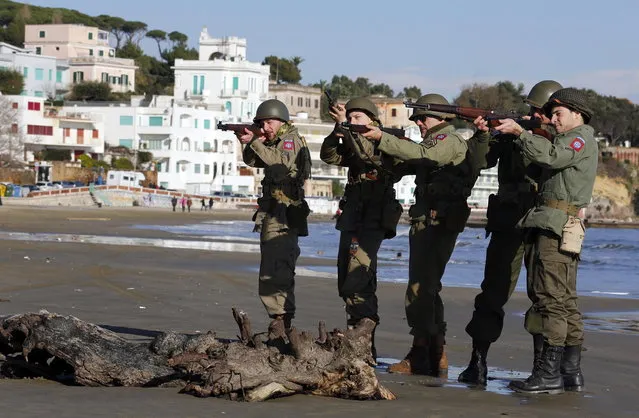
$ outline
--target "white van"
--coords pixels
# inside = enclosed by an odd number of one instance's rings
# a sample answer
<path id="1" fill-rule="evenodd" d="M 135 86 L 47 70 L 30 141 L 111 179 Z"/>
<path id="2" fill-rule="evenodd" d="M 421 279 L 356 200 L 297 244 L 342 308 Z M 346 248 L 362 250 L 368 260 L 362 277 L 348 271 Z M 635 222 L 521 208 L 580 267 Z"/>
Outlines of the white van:
<path id="1" fill-rule="evenodd" d="M 145 177 L 142 173 L 131 171 L 120 171 L 112 170 L 108 172 L 106 184 L 109 185 L 130 186 L 135 187 L 141 187 L 141 182 L 145 181 Z"/>

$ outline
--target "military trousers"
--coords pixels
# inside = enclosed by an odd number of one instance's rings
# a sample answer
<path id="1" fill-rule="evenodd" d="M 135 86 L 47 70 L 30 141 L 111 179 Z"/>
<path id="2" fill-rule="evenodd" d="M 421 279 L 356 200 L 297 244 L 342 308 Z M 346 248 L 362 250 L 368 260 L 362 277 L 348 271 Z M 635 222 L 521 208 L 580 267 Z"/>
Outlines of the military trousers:
<path id="1" fill-rule="evenodd" d="M 476 296 L 475 301 L 473 315 L 466 327 L 466 332 L 475 340 L 493 343 L 499 338 L 502 332 L 505 312 L 503 308 L 511 296 L 516 286 L 522 266 L 522 260 L 525 260 L 527 272 L 530 267 L 527 263 L 531 261 L 531 257 L 524 257 L 525 253 L 532 251 L 532 245 L 525 245 L 524 238 L 524 230 L 512 228 L 499 231 L 492 231 L 487 249 L 484 273 L 484 278 L 481 284 L 481 292 Z"/>
<path id="2" fill-rule="evenodd" d="M 376 295 L 377 283 L 377 255 L 385 234 L 384 229 L 363 229 L 359 232 L 351 231 L 341 231 L 337 264 L 338 276 L 338 289 L 339 295 L 346 303 L 347 325 L 354 325 L 363 318 L 370 318 L 379 324 L 378 307 L 378 300 Z"/>
<path id="3" fill-rule="evenodd" d="M 529 229 L 526 235 L 527 244 L 533 247 L 529 255 L 531 259 L 531 267 L 527 275 L 528 296 L 533 304 L 526 313 L 525 322 L 526 330 L 532 334 L 542 334 L 549 344 L 555 346 L 572 346 L 581 345 L 583 341 L 583 320 L 577 304 L 576 281 L 579 256 L 561 251 L 560 246 L 561 238 L 552 232 L 539 229 Z"/>
<path id="4" fill-rule="evenodd" d="M 284 315 L 294 317 L 295 311 L 295 270 L 296 262 L 300 254 L 297 229 L 275 228 L 272 223 L 266 222 L 263 225 L 269 227 L 261 229 L 260 244 L 261 256 L 258 292 L 261 300 L 269 316 Z"/>
<path id="5" fill-rule="evenodd" d="M 411 334 L 417 337 L 429 337 L 439 335 L 444 336 L 446 331 L 446 324 L 444 320 L 444 306 L 440 294 L 442 287 L 441 281 L 447 264 L 452 254 L 459 231 L 454 231 L 441 224 L 433 225 L 428 225 L 424 222 L 414 222 L 411 227 L 409 235 L 410 254 L 409 265 L 409 280 L 405 300 L 405 309 L 408 324 L 411 328 Z"/>

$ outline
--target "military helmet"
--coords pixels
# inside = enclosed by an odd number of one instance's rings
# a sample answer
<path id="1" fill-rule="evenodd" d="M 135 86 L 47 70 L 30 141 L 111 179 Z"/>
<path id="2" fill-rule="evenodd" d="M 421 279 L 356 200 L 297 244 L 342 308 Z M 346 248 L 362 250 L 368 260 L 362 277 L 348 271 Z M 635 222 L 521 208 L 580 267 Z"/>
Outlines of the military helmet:
<path id="1" fill-rule="evenodd" d="M 562 88 L 562 85 L 557 82 L 553 80 L 544 80 L 539 82 L 533 86 L 528 95 L 523 102 L 533 107 L 541 109 L 548 100 L 553 93 Z"/>
<path id="2" fill-rule="evenodd" d="M 350 100 L 345 104 L 345 109 L 347 114 L 352 111 L 357 110 L 362 111 L 366 113 L 375 121 L 380 122 L 379 117 L 379 112 L 377 107 L 370 99 L 363 97 L 358 97 Z"/>
<path id="3" fill-rule="evenodd" d="M 451 119 L 455 117 L 455 115 L 450 113 L 446 113 L 434 111 L 423 109 L 414 109 L 412 114 L 409 119 L 415 121 L 419 117 L 423 116 L 427 116 L 444 119 Z M 427 94 L 421 97 L 414 103 L 419 104 L 441 104 L 448 105 L 450 104 L 442 95 L 438 94 Z"/>
<path id="4" fill-rule="evenodd" d="M 568 108 L 581 114 L 586 124 L 589 122 L 593 115 L 592 109 L 588 106 L 586 94 L 583 91 L 572 88 L 563 88 L 558 90 L 550 96 L 549 100 L 543 105 L 543 110 L 548 118 L 551 118 L 553 108 L 557 106 L 563 106 Z"/>
<path id="5" fill-rule="evenodd" d="M 278 100 L 274 99 L 270 99 L 261 103 L 256 110 L 256 114 L 253 120 L 255 124 L 261 120 L 268 119 L 278 119 L 284 122 L 288 122 L 290 120 L 289 113 L 288 109 L 284 103 Z"/>

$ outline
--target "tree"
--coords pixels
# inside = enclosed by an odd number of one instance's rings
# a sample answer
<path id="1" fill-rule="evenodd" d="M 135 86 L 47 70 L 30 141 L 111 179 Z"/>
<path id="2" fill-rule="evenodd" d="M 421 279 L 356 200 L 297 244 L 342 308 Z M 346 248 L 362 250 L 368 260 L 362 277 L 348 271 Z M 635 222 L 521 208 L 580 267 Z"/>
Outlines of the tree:
<path id="1" fill-rule="evenodd" d="M 134 165 L 129 159 L 122 157 L 120 158 L 114 159 L 112 163 L 112 167 L 117 170 L 129 171 L 134 169 Z"/>
<path id="2" fill-rule="evenodd" d="M 117 55 L 120 58 L 127 58 L 136 60 L 143 56 L 144 54 L 143 50 L 136 44 L 128 40 L 127 40 L 122 47 L 118 50 Z"/>
<path id="3" fill-rule="evenodd" d="M 93 81 L 79 83 L 74 85 L 71 92 L 71 100 L 101 101 L 108 101 L 111 97 L 111 89 L 108 83 Z"/>
<path id="4" fill-rule="evenodd" d="M 173 43 L 173 47 L 175 50 L 175 48 L 180 46 L 186 49 L 188 40 L 188 36 L 182 33 L 177 31 L 173 31 L 168 34 L 168 39 Z"/>
<path id="5" fill-rule="evenodd" d="M 24 79 L 23 75 L 19 72 L 15 70 L 9 69 L 0 69 L 0 93 L 7 95 L 20 95 L 24 89 Z"/>
<path id="6" fill-rule="evenodd" d="M 397 97 L 400 98 L 409 98 L 415 100 L 422 96 L 422 92 L 420 88 L 416 86 L 413 86 L 409 87 L 404 87 L 403 91 L 399 93 Z"/>
<path id="7" fill-rule="evenodd" d="M 147 28 L 147 24 L 139 21 L 125 21 L 125 23 L 121 25 L 121 29 L 124 34 L 126 38 L 126 42 L 139 46 L 139 42 L 146 32 Z"/>
<path id="8" fill-rule="evenodd" d="M 300 69 L 296 66 L 304 60 L 299 57 L 294 57 L 290 60 L 285 58 L 281 58 L 276 56 L 267 56 L 261 64 L 270 66 L 270 79 L 278 84 L 282 83 L 297 84 L 302 79 Z"/>
<path id="9" fill-rule="evenodd" d="M 164 31 L 155 29 L 146 33 L 145 37 L 155 40 L 157 44 L 159 55 L 161 57 L 163 53 L 161 42 L 166 41 L 167 35 L 168 34 Z"/>
<path id="10" fill-rule="evenodd" d="M 17 110 L 12 107 L 11 102 L 8 98 L 0 96 L 0 160 L 3 165 L 13 166 L 18 164 L 21 159 L 20 156 L 23 152 L 25 139 L 19 127 L 20 123 Z"/>
<path id="11" fill-rule="evenodd" d="M 512 111 L 519 114 L 527 114 L 529 110 L 528 106 L 523 102 L 524 94 L 524 86 L 522 82 L 516 85 L 509 81 L 500 81 L 494 85 L 480 84 L 476 83 L 472 85 L 463 86 L 462 90 L 459 96 L 452 101 L 457 105 L 496 110 L 500 112 Z"/>
<path id="12" fill-rule="evenodd" d="M 380 84 L 373 85 L 370 87 L 370 91 L 369 91 L 371 95 L 382 95 L 388 97 L 394 97 L 394 93 L 391 87 L 388 85 L 384 83 L 380 83 Z"/>
<path id="13" fill-rule="evenodd" d="M 107 15 L 100 15 L 95 18 L 97 22 L 99 27 L 103 29 L 108 31 L 115 37 L 116 41 L 115 49 L 118 50 L 120 47 L 124 38 L 125 34 L 123 30 L 123 27 L 126 22 L 125 20 L 119 17 L 114 17 Z"/>

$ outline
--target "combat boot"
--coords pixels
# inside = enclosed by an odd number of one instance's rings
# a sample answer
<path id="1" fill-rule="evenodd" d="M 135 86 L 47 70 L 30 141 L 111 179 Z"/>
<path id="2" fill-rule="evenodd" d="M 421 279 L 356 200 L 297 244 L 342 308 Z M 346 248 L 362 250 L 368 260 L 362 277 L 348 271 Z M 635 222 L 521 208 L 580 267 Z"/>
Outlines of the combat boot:
<path id="1" fill-rule="evenodd" d="M 537 365 L 537 364 L 541 358 L 543 350 L 544 342 L 544 338 L 542 334 L 533 334 L 533 345 L 534 351 L 533 366 L 533 370 Z"/>
<path id="2" fill-rule="evenodd" d="M 490 342 L 473 340 L 473 349 L 468 367 L 459 375 L 458 380 L 460 382 L 470 384 L 486 386 L 487 382 L 487 354 L 490 346 Z"/>
<path id="3" fill-rule="evenodd" d="M 445 337 L 442 335 L 437 335 L 431 338 L 429 349 L 430 363 L 431 374 L 435 377 L 447 378 L 448 374 L 448 362 L 445 350 Z"/>
<path id="4" fill-rule="evenodd" d="M 542 354 L 531 375 L 525 381 L 511 381 L 508 387 L 516 392 L 532 394 L 538 394 L 542 393 L 553 394 L 558 394 L 563 392 L 563 379 L 560 370 L 564 346 L 552 346 L 545 342 L 544 343 Z"/>
<path id="5" fill-rule="evenodd" d="M 582 346 L 580 345 L 576 345 L 574 346 L 567 346 L 564 348 L 564 352 L 561 364 L 561 374 L 563 378 L 564 386 L 564 390 L 568 391 L 579 392 L 583 391 L 584 385 L 584 378 L 580 366 Z"/>
<path id="6" fill-rule="evenodd" d="M 429 341 L 427 337 L 414 337 L 412 347 L 404 359 L 400 362 L 392 365 L 388 367 L 388 372 L 392 373 L 422 375 L 430 375 Z"/>

